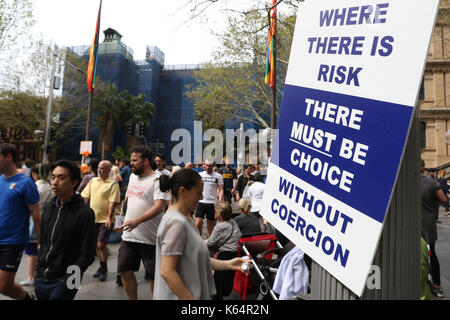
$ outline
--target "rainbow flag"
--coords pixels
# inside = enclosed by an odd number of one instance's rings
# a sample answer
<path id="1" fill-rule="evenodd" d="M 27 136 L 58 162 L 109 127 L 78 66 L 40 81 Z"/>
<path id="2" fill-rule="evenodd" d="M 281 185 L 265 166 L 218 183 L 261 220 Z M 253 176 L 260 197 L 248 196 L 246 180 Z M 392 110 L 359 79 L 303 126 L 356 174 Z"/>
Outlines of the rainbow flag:
<path id="1" fill-rule="evenodd" d="M 270 12 L 270 26 L 268 40 L 268 47 L 267 58 L 265 78 L 265 83 L 269 85 L 273 90 L 275 83 L 275 76 L 274 67 L 275 63 L 274 56 L 274 37 L 276 33 L 276 14 L 277 16 L 276 0 L 272 0 L 272 8 Z"/>
<path id="2" fill-rule="evenodd" d="M 100 23 L 102 0 L 100 2 L 100 3 L 97 20 L 94 39 L 90 49 L 90 57 L 87 72 L 87 81 L 89 92 L 93 91 L 95 87 L 95 78 L 97 66 L 97 58 L 98 50 Z"/>

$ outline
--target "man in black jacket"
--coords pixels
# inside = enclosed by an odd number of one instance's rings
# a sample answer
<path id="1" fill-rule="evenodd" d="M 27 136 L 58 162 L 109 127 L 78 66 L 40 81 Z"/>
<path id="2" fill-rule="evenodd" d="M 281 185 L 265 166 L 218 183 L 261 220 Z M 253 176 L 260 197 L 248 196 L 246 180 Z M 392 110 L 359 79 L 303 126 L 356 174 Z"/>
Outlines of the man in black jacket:
<path id="1" fill-rule="evenodd" d="M 55 197 L 47 202 L 44 208 L 41 223 L 41 240 L 35 279 L 35 292 L 38 300 L 73 300 L 81 284 L 82 275 L 94 260 L 96 255 L 95 220 L 94 212 L 89 207 L 85 205 L 83 200 L 75 191 L 81 180 L 79 167 L 74 162 L 67 160 L 61 160 L 51 165 L 51 184 Z"/>
<path id="2" fill-rule="evenodd" d="M 254 177 L 251 173 L 255 171 L 255 166 L 253 165 L 244 165 L 244 172 L 239 178 L 236 187 L 236 200 L 239 201 L 244 195 L 245 188 L 253 183 Z"/>

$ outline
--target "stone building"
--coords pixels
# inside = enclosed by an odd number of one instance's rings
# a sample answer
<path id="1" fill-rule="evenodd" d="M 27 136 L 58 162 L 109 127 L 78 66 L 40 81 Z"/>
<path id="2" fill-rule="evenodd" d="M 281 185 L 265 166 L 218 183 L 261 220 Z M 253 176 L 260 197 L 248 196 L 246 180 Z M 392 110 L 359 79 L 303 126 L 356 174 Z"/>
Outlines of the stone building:
<path id="1" fill-rule="evenodd" d="M 431 41 L 427 59 L 422 87 L 419 94 L 419 116 L 421 124 L 421 155 L 424 160 L 427 168 L 445 168 L 450 167 L 450 0 L 442 0 L 441 5 Z"/>

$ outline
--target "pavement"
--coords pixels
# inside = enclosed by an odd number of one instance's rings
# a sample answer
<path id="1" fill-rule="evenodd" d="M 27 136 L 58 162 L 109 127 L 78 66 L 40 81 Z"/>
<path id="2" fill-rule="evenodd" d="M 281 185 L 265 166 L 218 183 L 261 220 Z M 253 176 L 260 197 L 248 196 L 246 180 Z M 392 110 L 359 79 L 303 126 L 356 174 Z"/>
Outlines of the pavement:
<path id="1" fill-rule="evenodd" d="M 440 298 L 440 300 L 450 300 L 450 218 L 447 214 L 443 207 L 440 207 L 439 222 L 441 222 L 437 224 L 438 235 L 438 239 L 435 247 L 440 266 L 441 278 L 441 286 L 444 292 L 444 298 Z"/>
<path id="2" fill-rule="evenodd" d="M 99 267 L 99 263 L 97 259 L 91 265 L 84 274 L 81 286 L 74 300 L 127 300 L 127 296 L 123 287 L 117 286 L 116 281 L 117 256 L 120 242 L 109 243 L 110 250 L 110 254 L 108 262 L 108 268 L 109 272 L 106 281 L 102 282 L 92 276 Z M 438 234 L 438 240 L 436 244 L 436 251 L 440 263 L 441 277 L 441 283 L 444 293 L 444 297 L 438 300 L 450 300 L 450 218 L 445 211 L 443 207 L 440 208 L 439 223 L 437 224 Z M 149 281 L 144 279 L 145 273 L 142 263 L 140 270 L 135 274 L 138 284 L 138 299 L 143 300 L 152 300 L 152 295 L 150 288 Z M 16 283 L 27 279 L 27 264 L 26 257 L 24 254 L 19 269 L 16 275 Z M 233 291 L 229 296 L 224 298 L 224 300 L 241 300 L 241 297 Z M 25 290 L 34 292 L 34 286 L 26 286 Z M 10 298 L 0 294 L 0 300 L 10 300 Z M 247 301 L 257 298 L 253 295 L 247 297 Z M 233 202 L 233 212 L 236 212 L 237 204 Z M 206 235 L 206 230 L 202 233 Z M 206 222 L 203 227 L 206 228 Z"/>
<path id="3" fill-rule="evenodd" d="M 102 282 L 91 276 L 98 270 L 99 263 L 97 258 L 85 272 L 80 288 L 74 300 L 128 300 L 125 289 L 116 284 L 116 276 L 118 251 L 120 246 L 120 242 L 109 243 L 110 255 L 108 261 L 108 273 L 106 281 Z M 149 281 L 145 279 L 145 271 L 141 262 L 140 270 L 135 273 L 138 285 L 138 300 L 152 300 L 152 295 Z M 16 283 L 27 279 L 28 273 L 26 255 L 24 254 L 16 276 Z M 233 291 L 229 296 L 224 298 L 226 300 L 240 300 L 241 298 L 238 294 Z M 25 286 L 24 289 L 34 293 L 34 286 Z M 10 298 L 0 294 L 0 300 L 11 300 Z M 237 204 L 235 201 L 232 206 L 235 213 L 237 209 Z M 203 226 L 204 228 L 203 235 L 206 235 L 206 220 Z M 252 299 L 251 296 L 246 299 Z"/>

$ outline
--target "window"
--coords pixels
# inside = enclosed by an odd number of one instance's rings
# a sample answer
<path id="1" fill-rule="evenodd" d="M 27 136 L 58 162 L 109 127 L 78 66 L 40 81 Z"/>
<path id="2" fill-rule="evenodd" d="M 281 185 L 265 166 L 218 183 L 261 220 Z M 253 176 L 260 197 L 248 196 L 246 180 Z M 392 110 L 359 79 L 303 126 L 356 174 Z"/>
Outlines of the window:
<path id="1" fill-rule="evenodd" d="M 424 83 L 424 79 L 422 79 L 421 87 L 420 88 L 418 100 L 421 101 L 425 99 L 425 92 Z"/>
<path id="2" fill-rule="evenodd" d="M 421 121 L 420 124 L 420 137 L 421 149 L 425 149 L 426 147 L 426 123 Z"/>

